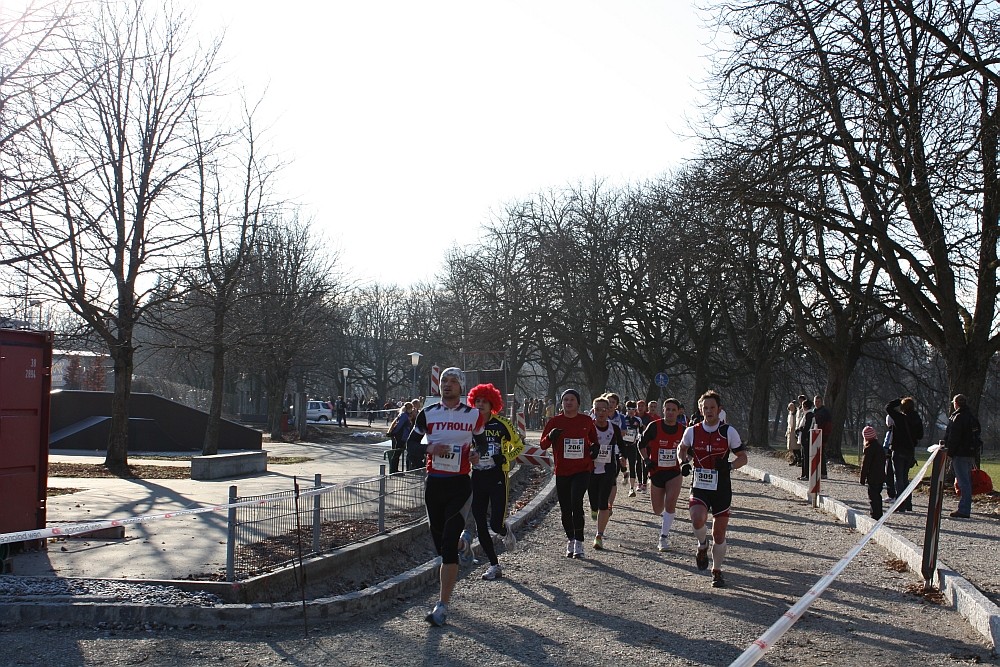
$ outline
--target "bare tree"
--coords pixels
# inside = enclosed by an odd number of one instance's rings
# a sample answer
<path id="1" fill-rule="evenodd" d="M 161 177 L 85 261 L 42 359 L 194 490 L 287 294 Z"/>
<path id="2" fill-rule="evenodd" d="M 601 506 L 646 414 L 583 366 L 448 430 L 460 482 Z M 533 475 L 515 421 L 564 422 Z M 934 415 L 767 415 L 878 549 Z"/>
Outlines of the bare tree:
<path id="1" fill-rule="evenodd" d="M 86 5 L 93 12 L 63 32 L 70 54 L 62 65 L 84 81 L 86 92 L 73 103 L 37 121 L 32 128 L 36 155 L 58 179 L 58 187 L 34 193 L 17 233 L 40 254 L 22 271 L 31 273 L 35 288 L 64 303 L 104 341 L 114 365 L 114 389 L 106 465 L 117 467 L 128 463 L 128 398 L 130 394 L 135 350 L 133 331 L 147 309 L 176 295 L 174 288 L 188 258 L 186 245 L 192 239 L 191 211 L 183 208 L 185 177 L 196 165 L 197 151 L 189 120 L 196 103 L 209 94 L 217 44 L 206 50 L 192 46 L 187 19 L 167 7 L 152 9 L 139 0 L 129 3 L 106 2 Z"/>
<path id="2" fill-rule="evenodd" d="M 976 405 L 985 383 L 989 360 L 1000 346 L 997 312 L 997 243 L 1000 230 L 1000 71 L 1000 46 L 995 33 L 1000 14 L 995 5 L 974 0 L 860 3 L 829 0 L 748 0 L 717 3 L 721 25 L 744 40 L 725 56 L 720 99 L 735 127 L 755 122 L 770 98 L 789 100 L 798 117 L 812 120 L 773 127 L 774 133 L 794 134 L 802 140 L 796 152 L 785 155 L 785 174 L 814 173 L 820 163 L 839 180 L 843 200 L 865 212 L 847 219 L 827 217 L 819 221 L 825 228 L 874 245 L 870 259 L 887 278 L 874 302 L 905 331 L 920 335 L 941 352 L 947 371 L 950 393 L 964 391 Z M 798 211 L 800 203 L 788 198 L 782 204 Z"/>

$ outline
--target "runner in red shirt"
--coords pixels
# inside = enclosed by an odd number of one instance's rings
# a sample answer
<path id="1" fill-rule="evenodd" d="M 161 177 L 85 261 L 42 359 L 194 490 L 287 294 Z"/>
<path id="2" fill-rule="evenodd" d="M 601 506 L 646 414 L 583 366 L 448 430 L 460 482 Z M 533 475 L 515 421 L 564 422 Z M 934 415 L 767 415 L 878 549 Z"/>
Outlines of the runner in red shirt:
<path id="1" fill-rule="evenodd" d="M 730 514 L 732 493 L 731 470 L 740 468 L 747 463 L 747 453 L 735 428 L 720 421 L 721 398 L 718 393 L 709 390 L 699 398 L 699 407 L 704 417 L 702 421 L 686 429 L 679 450 L 679 458 L 685 462 L 692 461 L 695 469 L 689 504 L 689 511 L 698 545 L 696 555 L 696 563 L 699 570 L 708 569 L 708 544 L 706 523 L 708 512 L 713 513 L 712 587 L 725 587 L 721 566 L 727 550 L 726 535 Z M 736 458 L 730 462 L 730 452 L 735 454 Z"/>
<path id="2" fill-rule="evenodd" d="M 549 419 L 544 428 L 540 443 L 542 450 L 552 449 L 557 495 L 560 507 L 563 526 L 567 536 L 566 556 L 580 558 L 584 556 L 583 542 L 585 522 L 583 501 L 598 452 L 598 435 L 591 417 L 580 412 L 580 395 L 575 389 L 567 389 L 561 396 L 562 412 Z"/>
<path id="3" fill-rule="evenodd" d="M 677 399 L 668 398 L 663 403 L 662 410 L 663 418 L 652 421 L 645 429 L 639 444 L 639 448 L 649 470 L 650 480 L 650 498 L 654 514 L 661 517 L 661 527 L 658 543 L 658 550 L 662 552 L 667 550 L 669 545 L 668 535 L 675 516 L 677 500 L 680 494 L 682 470 L 677 455 L 677 451 L 685 429 L 676 421 L 681 407 Z M 686 472 L 690 474 L 691 466 L 686 465 Z"/>

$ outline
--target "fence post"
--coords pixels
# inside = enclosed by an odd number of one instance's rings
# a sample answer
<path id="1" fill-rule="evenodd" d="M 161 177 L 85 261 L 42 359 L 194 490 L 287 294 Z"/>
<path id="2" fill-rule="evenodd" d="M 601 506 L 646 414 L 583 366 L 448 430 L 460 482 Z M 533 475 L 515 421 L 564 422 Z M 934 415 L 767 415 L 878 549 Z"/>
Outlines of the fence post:
<path id="1" fill-rule="evenodd" d="M 811 429 L 809 432 L 809 446 L 808 451 L 803 453 L 808 457 L 808 468 L 809 472 L 808 479 L 808 493 L 809 503 L 814 507 L 819 507 L 819 496 L 821 492 L 821 471 L 823 452 L 822 429 Z"/>
<path id="2" fill-rule="evenodd" d="M 386 479 L 386 465 L 382 464 L 380 467 L 379 490 L 378 528 L 378 533 L 382 535 L 385 531 L 385 518 L 386 496 Z"/>
<path id="3" fill-rule="evenodd" d="M 314 495 L 312 529 L 313 527 L 312 546 L 312 551 L 317 554 L 320 553 L 321 521 L 321 494 Z M 317 473 L 314 478 L 314 488 L 319 488 L 322 483 L 321 474 Z"/>
<path id="4" fill-rule="evenodd" d="M 925 528 L 921 570 L 924 581 L 925 592 L 932 587 L 936 567 L 939 539 L 939 532 L 943 498 L 945 469 L 948 457 L 944 445 L 944 441 L 939 441 L 937 456 L 933 462 L 929 493 L 929 502 Z"/>
<path id="5" fill-rule="evenodd" d="M 235 581 L 235 549 L 236 527 L 236 507 L 228 507 L 227 534 L 226 565 L 226 580 L 230 582 Z M 228 504 L 232 505 L 236 503 L 238 498 L 236 485 L 229 486 L 229 497 Z"/>

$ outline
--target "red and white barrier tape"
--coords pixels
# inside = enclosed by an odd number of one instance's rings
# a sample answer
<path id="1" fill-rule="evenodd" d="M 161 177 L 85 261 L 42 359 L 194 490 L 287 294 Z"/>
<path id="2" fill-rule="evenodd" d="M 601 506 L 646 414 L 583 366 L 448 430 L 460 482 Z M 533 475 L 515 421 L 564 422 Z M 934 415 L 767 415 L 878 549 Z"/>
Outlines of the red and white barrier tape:
<path id="1" fill-rule="evenodd" d="M 735 660 L 731 663 L 729 667 L 746 667 L 756 664 L 764 655 L 794 624 L 856 556 L 896 509 L 914 490 L 941 449 L 940 444 L 927 448 L 931 455 L 903 493 L 899 494 L 894 504 L 841 560 L 767 630 L 756 640 Z"/>

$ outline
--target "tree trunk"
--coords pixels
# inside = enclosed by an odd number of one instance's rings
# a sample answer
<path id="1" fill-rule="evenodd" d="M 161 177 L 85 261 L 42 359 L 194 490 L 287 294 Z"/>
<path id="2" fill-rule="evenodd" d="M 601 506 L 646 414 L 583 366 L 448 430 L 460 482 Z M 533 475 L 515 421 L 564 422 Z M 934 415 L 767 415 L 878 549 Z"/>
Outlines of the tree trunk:
<path id="1" fill-rule="evenodd" d="M 748 417 L 749 421 L 745 438 L 745 442 L 759 447 L 770 447 L 768 431 L 769 421 L 770 394 L 772 363 L 768 361 L 764 363 L 754 365 L 754 375 L 750 409 Z"/>
<path id="2" fill-rule="evenodd" d="M 212 365 L 212 393 L 207 425 L 203 445 L 202 455 L 208 456 L 218 454 L 219 438 L 221 427 L 225 372 L 225 347 L 217 341 L 213 346 Z"/>
<path id="3" fill-rule="evenodd" d="M 111 352 L 114 365 L 114 389 L 111 405 L 111 422 L 104 465 L 109 468 L 123 469 L 128 463 L 128 435 L 129 429 L 128 402 L 131 390 L 134 351 L 131 345 L 131 332 L 122 332 L 119 336 L 119 344 L 112 347 Z"/>

